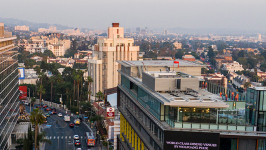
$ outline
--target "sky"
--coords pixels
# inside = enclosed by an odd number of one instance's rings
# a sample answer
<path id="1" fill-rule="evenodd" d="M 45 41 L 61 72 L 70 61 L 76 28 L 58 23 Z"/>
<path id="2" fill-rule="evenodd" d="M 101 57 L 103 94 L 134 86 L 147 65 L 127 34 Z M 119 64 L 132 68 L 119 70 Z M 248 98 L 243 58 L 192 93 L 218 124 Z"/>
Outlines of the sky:
<path id="1" fill-rule="evenodd" d="M 140 27 L 157 28 L 188 28 L 195 29 L 202 28 L 207 29 L 211 28 L 220 29 L 262 30 L 266 31 L 266 0 L 0 0 L 0 17 L 8 18 L 12 18 L 30 21 L 40 23 L 60 24 L 74 27 L 96 29 L 106 29 L 113 22 L 119 22 L 123 27 L 130 28 Z"/>

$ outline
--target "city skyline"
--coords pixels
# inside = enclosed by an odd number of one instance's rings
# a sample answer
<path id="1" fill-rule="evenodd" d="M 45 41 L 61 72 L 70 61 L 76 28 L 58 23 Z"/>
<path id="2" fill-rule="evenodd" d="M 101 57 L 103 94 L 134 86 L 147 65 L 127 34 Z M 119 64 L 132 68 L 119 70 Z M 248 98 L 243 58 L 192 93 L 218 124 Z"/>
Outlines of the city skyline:
<path id="1" fill-rule="evenodd" d="M 7 18 L 12 18 L 30 21 L 40 23 L 59 24 L 74 27 L 96 29 L 104 29 L 112 22 L 120 22 L 125 28 L 148 27 L 152 29 L 159 28 L 181 28 L 192 29 L 217 30 L 222 29 L 229 30 L 258 31 L 265 32 L 266 21 L 262 19 L 266 12 L 262 7 L 265 6 L 266 2 L 262 0 L 250 1 L 252 0 L 246 0 L 242 1 L 236 0 L 231 1 L 227 0 L 219 0 L 215 1 L 205 0 L 200 1 L 194 0 L 186 1 L 182 0 L 176 1 L 171 0 L 163 1 L 157 1 L 153 2 L 149 0 L 141 1 L 120 1 L 122 0 L 108 1 L 101 0 L 99 1 L 87 2 L 82 0 L 74 1 L 70 0 L 66 1 L 59 0 L 55 1 L 47 0 L 36 1 L 30 0 L 26 1 L 28 2 L 15 0 L 13 1 L 4 1 L 5 5 L 0 6 L 0 17 Z M 4 7 L 7 5 L 13 7 Z"/>

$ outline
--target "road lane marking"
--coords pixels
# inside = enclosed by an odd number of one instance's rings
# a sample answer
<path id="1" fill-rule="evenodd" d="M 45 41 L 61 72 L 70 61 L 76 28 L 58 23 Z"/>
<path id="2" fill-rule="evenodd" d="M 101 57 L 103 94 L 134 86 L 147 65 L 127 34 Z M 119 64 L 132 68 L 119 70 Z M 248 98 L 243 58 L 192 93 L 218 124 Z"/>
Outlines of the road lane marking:
<path id="1" fill-rule="evenodd" d="M 69 139 L 71 139 L 71 136 L 69 136 Z"/>
<path id="2" fill-rule="evenodd" d="M 65 136 L 65 139 L 67 139 L 67 136 Z"/>
<path id="3" fill-rule="evenodd" d="M 55 139 L 56 139 L 55 135 L 54 138 Z"/>
<path id="4" fill-rule="evenodd" d="M 52 139 L 52 136 L 50 136 L 50 139 Z"/>
<path id="5" fill-rule="evenodd" d="M 81 140 L 83 138 L 81 135 Z"/>
<path id="6" fill-rule="evenodd" d="M 60 138 L 63 139 L 63 136 Z"/>

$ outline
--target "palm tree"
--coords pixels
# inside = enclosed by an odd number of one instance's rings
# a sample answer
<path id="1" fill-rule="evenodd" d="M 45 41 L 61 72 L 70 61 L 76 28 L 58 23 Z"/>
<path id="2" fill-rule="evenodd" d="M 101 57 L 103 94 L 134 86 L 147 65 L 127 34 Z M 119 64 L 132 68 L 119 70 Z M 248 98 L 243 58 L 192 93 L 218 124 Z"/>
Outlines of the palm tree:
<path id="1" fill-rule="evenodd" d="M 41 111 L 37 108 L 38 109 L 34 109 L 31 113 L 30 117 L 30 121 L 34 126 L 35 124 L 35 139 L 34 137 L 35 141 L 34 139 L 35 143 L 34 141 L 35 146 L 35 150 L 37 150 L 38 143 L 37 139 L 38 141 L 37 137 L 38 139 L 39 125 L 40 125 L 44 123 L 45 119 Z"/>
<path id="2" fill-rule="evenodd" d="M 50 76 L 50 81 L 51 87 L 50 91 L 51 89 L 50 94 L 51 92 L 50 98 L 51 103 L 52 101 L 52 97 L 53 93 L 52 95 L 53 89 L 53 83 L 56 82 L 56 76 L 52 76 L 51 78 Z"/>
<path id="3" fill-rule="evenodd" d="M 96 93 L 96 97 L 98 98 L 98 101 L 103 99 L 104 98 L 104 94 L 100 91 Z"/>
<path id="4" fill-rule="evenodd" d="M 75 75 L 74 78 L 74 80 L 76 80 L 78 90 L 77 88 L 77 105 L 79 109 L 80 96 L 79 94 L 80 92 L 80 83 L 82 82 L 83 76 L 83 72 L 80 70 L 78 70 Z"/>
<path id="5" fill-rule="evenodd" d="M 45 88 L 44 88 L 42 83 L 44 76 L 45 76 L 43 72 L 40 72 L 39 76 L 40 84 L 38 88 L 38 92 L 40 97 L 40 102 L 42 102 L 42 94 L 45 94 Z"/>
<path id="6" fill-rule="evenodd" d="M 42 95 L 46 93 L 45 88 L 44 89 L 43 85 L 41 85 L 38 87 L 38 91 L 40 98 L 40 102 L 42 102 Z"/>
<path id="7" fill-rule="evenodd" d="M 93 82 L 93 78 L 92 80 L 91 76 L 89 76 L 87 77 L 88 85 L 88 93 L 89 95 L 88 100 L 90 103 L 91 99 L 91 83 Z"/>

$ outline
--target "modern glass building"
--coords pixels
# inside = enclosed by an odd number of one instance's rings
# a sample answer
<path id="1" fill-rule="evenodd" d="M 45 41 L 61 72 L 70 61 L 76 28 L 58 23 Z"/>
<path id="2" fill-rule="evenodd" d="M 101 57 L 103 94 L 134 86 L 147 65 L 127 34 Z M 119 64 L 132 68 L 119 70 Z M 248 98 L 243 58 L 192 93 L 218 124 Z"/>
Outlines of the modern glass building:
<path id="1" fill-rule="evenodd" d="M 247 114 L 246 118 L 249 123 L 256 126 L 257 127 L 257 131 L 262 131 L 266 132 L 266 87 L 255 87 L 251 88 L 248 88 L 247 91 L 246 101 L 248 105 L 246 107 L 246 112 Z"/>
<path id="2" fill-rule="evenodd" d="M 18 68 L 17 51 L 14 50 L 15 46 L 14 47 L 13 40 L 17 38 L 12 36 L 12 33 L 4 31 L 4 24 L 0 22 L 0 148 L 1 150 L 5 150 L 9 147 L 11 142 L 11 138 L 10 136 L 16 124 L 18 118 L 19 112 L 19 103 L 18 99 L 19 95 L 18 84 Z"/>
<path id="3" fill-rule="evenodd" d="M 246 111 L 247 103 L 243 101 L 226 101 L 217 94 L 213 94 L 204 89 L 200 88 L 200 84 L 198 78 L 192 76 L 181 72 L 167 71 L 150 71 L 143 72 L 141 77 L 133 76 L 128 67 L 121 64 L 121 82 L 118 86 L 118 108 L 121 113 L 120 122 L 120 134 L 118 138 L 118 149 L 124 150 L 132 149 L 139 150 L 188 149 L 208 149 L 212 150 L 216 149 L 227 150 L 266 150 L 266 132 L 258 131 L 256 125 L 248 121 Z"/>

